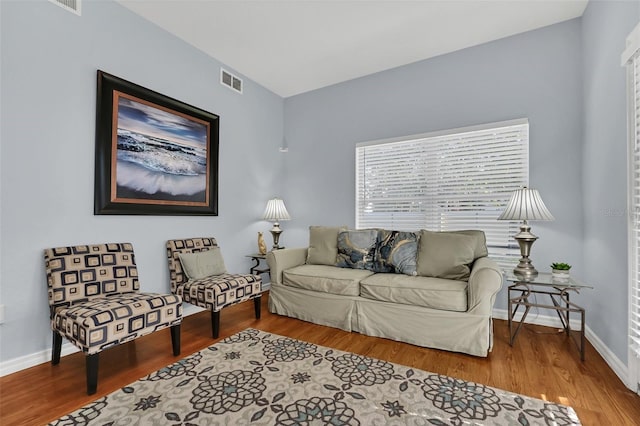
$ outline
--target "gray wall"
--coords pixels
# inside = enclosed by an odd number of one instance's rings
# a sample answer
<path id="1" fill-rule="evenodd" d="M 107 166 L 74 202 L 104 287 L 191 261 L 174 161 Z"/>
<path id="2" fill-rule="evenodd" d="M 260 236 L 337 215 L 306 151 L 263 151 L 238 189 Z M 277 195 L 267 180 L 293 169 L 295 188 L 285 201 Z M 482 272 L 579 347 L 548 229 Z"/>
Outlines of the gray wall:
<path id="1" fill-rule="evenodd" d="M 530 121 L 531 186 L 537 187 L 557 220 L 531 224 L 540 239 L 534 246 L 532 257 L 540 270 L 556 259 L 573 263 L 575 275 L 596 286 L 578 297 L 587 308 L 587 323 L 621 360 L 626 360 L 627 287 L 626 212 L 626 145 L 624 69 L 618 64 L 625 37 L 640 17 L 640 3 L 590 1 L 584 17 L 283 100 L 245 78 L 245 93 L 240 96 L 218 84 L 219 63 L 113 2 L 84 2 L 81 19 L 45 1 L 16 2 L 4 0 L 0 2 L 0 208 L 0 303 L 6 304 L 6 322 L 0 326 L 0 362 L 47 349 L 51 345 L 41 249 L 51 246 L 108 241 L 132 241 L 136 249 L 143 290 L 160 291 L 169 289 L 163 242 L 170 238 L 214 234 L 223 247 L 228 269 L 245 270 L 250 262 L 242 256 L 255 250 L 255 233 L 271 227 L 259 219 L 267 199 L 276 194 L 284 198 L 294 220 L 283 223 L 282 245 L 299 247 L 307 243 L 309 224 L 354 225 L 354 147 L 359 142 L 525 117 Z M 99 216 L 92 215 L 95 108 L 95 75 L 98 68 L 221 116 L 220 211 L 219 217 Z M 277 152 L 285 135 L 290 152 Z M 506 307 L 504 290 L 498 297 L 497 308 Z"/>
<path id="2" fill-rule="evenodd" d="M 0 326 L 0 362 L 44 350 L 51 345 L 42 251 L 45 247 L 89 243 L 131 241 L 135 246 L 142 290 L 168 292 L 169 286 L 164 246 L 167 239 L 206 235 L 218 237 L 229 270 L 247 271 L 252 262 L 243 255 L 256 251 L 256 231 L 268 231 L 270 224 L 259 220 L 269 197 L 282 192 L 282 154 L 278 152 L 283 136 L 283 99 L 245 78 L 244 95 L 239 95 L 219 84 L 220 63 L 113 2 L 83 2 L 82 17 L 75 16 L 47 1 L 1 1 L 1 135 L 0 303 L 6 304 L 6 322 Z M 149 216 L 93 216 L 96 77 L 97 68 L 216 114 L 220 115 L 219 217 Z"/>
<path id="3" fill-rule="evenodd" d="M 286 99 L 285 104 L 285 133 L 290 149 L 286 159 L 288 182 L 288 202 L 294 215 L 303 219 L 292 222 L 284 235 L 290 245 L 301 245 L 307 242 L 306 226 L 314 224 L 354 224 L 354 145 L 359 142 L 526 117 L 530 124 L 530 185 L 539 189 L 544 201 L 555 217 L 555 222 L 533 222 L 532 229 L 540 238 L 533 247 L 532 257 L 538 269 L 545 270 L 554 259 L 572 263 L 576 275 L 587 278 L 582 251 L 582 178 L 581 157 L 582 141 L 581 20 L 570 21 L 362 78 Z M 507 304 L 504 289 L 498 296 L 496 306 L 503 309 Z"/>
<path id="4" fill-rule="evenodd" d="M 583 34 L 584 138 L 582 157 L 583 164 L 582 187 L 584 198 L 584 244 L 585 266 L 584 277 L 596 287 L 593 291 L 584 292 L 588 325 L 598 336 L 624 363 L 627 359 L 628 289 L 627 278 L 628 259 L 627 254 L 627 169 L 626 74 L 620 63 L 626 37 L 640 20 L 640 2 L 590 1 L 582 19 Z"/>

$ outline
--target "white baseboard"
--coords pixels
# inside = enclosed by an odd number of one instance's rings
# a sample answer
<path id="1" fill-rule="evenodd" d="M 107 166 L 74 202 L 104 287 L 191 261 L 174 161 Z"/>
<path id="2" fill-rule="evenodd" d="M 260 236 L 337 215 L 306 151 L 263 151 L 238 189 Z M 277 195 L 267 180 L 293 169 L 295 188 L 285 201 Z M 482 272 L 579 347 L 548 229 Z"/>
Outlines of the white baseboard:
<path id="1" fill-rule="evenodd" d="M 587 325 L 585 328 L 585 337 L 594 347 L 613 371 L 629 389 L 634 390 L 629 381 L 628 367 L 616 356 Z M 525 323 L 557 328 L 562 328 L 562 324 L 558 316 L 548 315 L 541 315 L 532 311 L 528 315 Z M 493 317 L 497 319 L 508 320 L 508 311 L 503 309 L 493 309 Z M 573 329 L 580 329 L 581 324 L 578 317 L 570 319 L 570 324 Z M 514 320 L 519 321 L 522 315 L 520 311 Z"/>
<path id="2" fill-rule="evenodd" d="M 51 362 L 51 348 L 48 349 L 6 361 L 0 363 L 0 377 L 47 362 Z M 65 356 L 79 351 L 78 348 L 70 343 L 66 343 L 62 345 L 61 352 L 61 356 Z"/>
<path id="3" fill-rule="evenodd" d="M 630 384 L 630 376 L 628 366 L 623 363 L 602 341 L 588 326 L 585 329 L 585 337 L 594 347 L 598 353 L 602 356 L 605 361 L 626 386 L 627 387 L 635 392 L 635 388 Z"/>
<path id="4" fill-rule="evenodd" d="M 559 317 L 548 315 L 541 315 L 532 309 L 527 316 L 525 323 L 556 328 L 561 328 L 563 327 Z M 497 319 L 508 320 L 508 311 L 503 309 L 493 309 L 493 317 Z M 571 328 L 580 329 L 580 321 L 576 318 L 571 318 L 570 322 Z M 522 314 L 521 310 L 514 319 L 516 321 L 520 321 Z"/>
<path id="5" fill-rule="evenodd" d="M 47 362 L 51 362 L 51 347 L 47 348 L 48 349 L 31 354 L 19 357 L 6 361 L 0 362 L 0 377 Z M 62 345 L 61 352 L 62 357 L 79 351 L 77 347 L 68 342 Z M 185 317 L 200 312 L 204 309 L 191 305 L 186 305 L 185 303 L 183 311 L 183 317 Z"/>

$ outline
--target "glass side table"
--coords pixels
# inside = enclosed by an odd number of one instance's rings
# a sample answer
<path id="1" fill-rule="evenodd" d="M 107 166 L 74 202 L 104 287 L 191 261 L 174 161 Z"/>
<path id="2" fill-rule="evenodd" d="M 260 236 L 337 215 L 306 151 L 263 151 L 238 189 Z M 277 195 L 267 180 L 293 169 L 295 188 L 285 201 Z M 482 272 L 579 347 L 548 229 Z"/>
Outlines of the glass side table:
<path id="1" fill-rule="evenodd" d="M 582 289 L 592 289 L 593 287 L 582 283 L 573 277 L 561 280 L 553 277 L 551 273 L 539 273 L 536 277 L 526 278 L 516 275 L 510 271 L 505 273 L 505 279 L 514 283 L 508 287 L 508 322 L 510 337 L 510 345 L 512 346 L 531 308 L 535 307 L 555 310 L 561 321 L 565 333 L 572 338 L 580 353 L 581 362 L 585 360 L 585 309 L 570 301 L 570 292 L 578 293 Z M 580 314 L 581 330 L 571 330 L 570 313 Z M 552 305 L 540 303 L 529 299 L 532 294 L 549 295 Z M 524 306 L 524 312 L 514 331 L 514 318 L 520 306 Z M 573 332 L 579 332 L 579 341 Z"/>
<path id="2" fill-rule="evenodd" d="M 265 261 L 265 265 L 266 263 L 266 254 L 255 253 L 244 256 L 251 258 L 255 263 L 250 269 L 250 274 L 259 275 L 265 273 L 270 273 L 270 269 L 267 265 L 260 267 L 261 261 Z"/>

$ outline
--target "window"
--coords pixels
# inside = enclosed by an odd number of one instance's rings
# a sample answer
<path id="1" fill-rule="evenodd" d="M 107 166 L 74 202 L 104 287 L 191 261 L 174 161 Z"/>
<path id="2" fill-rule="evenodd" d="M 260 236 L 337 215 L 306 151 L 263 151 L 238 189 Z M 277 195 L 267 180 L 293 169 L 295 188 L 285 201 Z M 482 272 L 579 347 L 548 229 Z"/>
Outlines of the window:
<path id="1" fill-rule="evenodd" d="M 629 385 L 640 394 L 640 23 L 627 39 L 627 48 L 622 56 L 623 64 L 627 66 L 628 84 L 629 163 L 628 205 L 630 213 L 629 218 L 629 354 Z"/>
<path id="2" fill-rule="evenodd" d="M 519 229 L 519 222 L 496 220 L 507 204 L 513 191 L 528 184 L 528 120 L 523 119 L 396 139 L 357 144 L 356 150 L 356 228 L 376 227 L 412 231 L 423 229 L 438 231 L 466 229 L 480 229 L 485 231 L 489 253 L 503 267 L 512 267 L 520 257 L 520 250 L 513 236 Z"/>

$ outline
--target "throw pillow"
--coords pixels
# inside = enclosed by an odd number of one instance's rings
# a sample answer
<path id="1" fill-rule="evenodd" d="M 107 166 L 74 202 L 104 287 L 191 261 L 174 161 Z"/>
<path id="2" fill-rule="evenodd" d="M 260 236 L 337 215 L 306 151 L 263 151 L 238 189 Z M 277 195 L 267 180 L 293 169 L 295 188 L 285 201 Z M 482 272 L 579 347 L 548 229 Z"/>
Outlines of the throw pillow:
<path id="1" fill-rule="evenodd" d="M 474 248 L 477 241 L 471 236 L 458 233 L 446 232 L 433 232 L 422 229 L 420 237 L 417 264 L 417 275 L 458 280 L 468 280 L 470 273 L 470 265 L 474 260 Z"/>
<path id="2" fill-rule="evenodd" d="M 183 269 L 188 279 L 201 279 L 210 276 L 218 275 L 226 273 L 226 269 L 222 255 L 219 247 L 213 247 L 210 249 L 205 251 L 190 253 L 180 253 L 179 258 Z"/>
<path id="3" fill-rule="evenodd" d="M 486 244 L 486 237 L 484 232 L 480 230 L 461 230 L 457 231 L 447 231 L 456 234 L 460 234 L 467 235 L 473 237 L 475 241 L 474 248 L 474 260 L 480 257 L 484 257 L 488 256 L 488 252 Z"/>
<path id="4" fill-rule="evenodd" d="M 411 232 L 380 230 L 378 233 L 378 239 L 375 260 L 375 272 L 397 272 L 409 275 L 417 275 L 416 268 L 418 241 L 418 234 Z"/>
<path id="5" fill-rule="evenodd" d="M 338 233 L 338 253 L 336 266 L 346 268 L 374 270 L 374 263 L 378 230 L 349 230 Z"/>
<path id="6" fill-rule="evenodd" d="M 338 235 L 340 231 L 346 230 L 346 227 L 336 227 L 314 226 L 309 226 L 309 245 L 306 264 L 325 265 L 335 265 L 338 253 Z"/>

